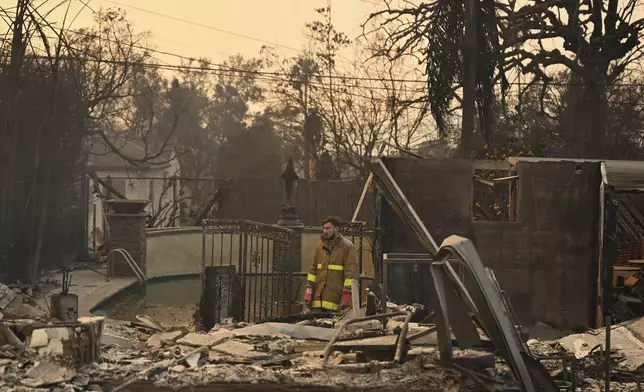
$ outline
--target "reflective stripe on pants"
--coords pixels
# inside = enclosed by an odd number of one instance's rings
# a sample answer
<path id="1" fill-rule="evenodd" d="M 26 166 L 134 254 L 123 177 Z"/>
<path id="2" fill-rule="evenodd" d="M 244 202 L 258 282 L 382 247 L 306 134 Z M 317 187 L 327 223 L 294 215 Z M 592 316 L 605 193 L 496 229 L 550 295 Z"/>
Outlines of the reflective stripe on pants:
<path id="1" fill-rule="evenodd" d="M 312 302 L 312 308 L 322 308 L 330 310 L 336 311 L 339 309 L 339 305 L 332 302 L 316 300 Z"/>

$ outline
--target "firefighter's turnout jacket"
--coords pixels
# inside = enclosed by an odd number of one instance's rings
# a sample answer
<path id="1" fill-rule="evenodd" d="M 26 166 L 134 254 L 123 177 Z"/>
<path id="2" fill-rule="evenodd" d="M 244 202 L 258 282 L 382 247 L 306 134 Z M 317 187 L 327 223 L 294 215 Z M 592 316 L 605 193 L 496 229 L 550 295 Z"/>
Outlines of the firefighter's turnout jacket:
<path id="1" fill-rule="evenodd" d="M 350 290 L 353 280 L 358 278 L 359 271 L 358 270 L 356 251 L 355 247 L 352 242 L 337 233 L 332 241 L 328 241 L 322 236 L 316 247 L 312 263 L 307 278 L 309 284 L 314 287 L 311 308 L 322 308 L 334 311 L 339 310 L 343 288 Z"/>

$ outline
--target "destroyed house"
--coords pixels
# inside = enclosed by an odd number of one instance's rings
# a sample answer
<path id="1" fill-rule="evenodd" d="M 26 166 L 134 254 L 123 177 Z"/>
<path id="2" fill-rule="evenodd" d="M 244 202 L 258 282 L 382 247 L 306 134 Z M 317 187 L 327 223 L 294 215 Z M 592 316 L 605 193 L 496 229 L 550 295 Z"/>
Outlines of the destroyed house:
<path id="1" fill-rule="evenodd" d="M 506 161 L 473 161 L 452 159 L 382 158 L 382 162 L 402 195 L 400 203 L 409 203 L 436 243 L 423 246 L 414 233 L 412 219 L 401 219 L 400 208 L 394 209 L 383 191 L 382 180 L 375 189 L 374 255 L 376 270 L 381 271 L 386 262 L 386 284 L 391 301 L 399 303 L 431 303 L 431 277 L 428 263 L 396 262 L 407 259 L 431 259 L 428 249 L 441 243 L 449 235 L 459 235 L 472 240 L 485 266 L 492 269 L 502 289 L 507 293 L 514 313 L 520 324 L 531 327 L 537 321 L 568 329 L 581 329 L 602 324 L 600 308 L 604 213 L 604 193 L 607 187 L 614 190 L 620 198 L 644 189 L 644 162 L 585 160 L 546 158 L 511 158 Z M 636 222 L 638 195 L 620 204 L 617 228 L 618 240 L 616 263 L 622 258 L 642 259 L 642 222 Z"/>

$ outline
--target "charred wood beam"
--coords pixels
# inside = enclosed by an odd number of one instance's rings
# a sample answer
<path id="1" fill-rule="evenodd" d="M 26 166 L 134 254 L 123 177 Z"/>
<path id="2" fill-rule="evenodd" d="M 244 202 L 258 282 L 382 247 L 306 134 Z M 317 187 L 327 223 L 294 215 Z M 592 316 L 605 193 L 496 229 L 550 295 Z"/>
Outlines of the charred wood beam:
<path id="1" fill-rule="evenodd" d="M 87 172 L 88 174 L 94 181 L 102 186 L 107 189 L 118 198 L 121 199 L 127 199 L 127 197 L 117 190 L 110 184 L 106 181 L 98 177 L 98 176 L 94 170 L 88 168 Z"/>

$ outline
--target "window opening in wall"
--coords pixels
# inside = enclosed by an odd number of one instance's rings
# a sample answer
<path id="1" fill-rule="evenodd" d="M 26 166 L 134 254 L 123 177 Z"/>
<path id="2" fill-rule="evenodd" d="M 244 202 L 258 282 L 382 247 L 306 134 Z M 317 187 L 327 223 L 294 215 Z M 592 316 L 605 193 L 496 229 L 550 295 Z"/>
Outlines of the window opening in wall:
<path id="1" fill-rule="evenodd" d="M 480 169 L 474 169 L 474 175 L 472 201 L 472 216 L 474 221 L 495 221 L 516 222 L 518 218 L 518 191 L 519 177 L 514 171 L 502 170 Z"/>

